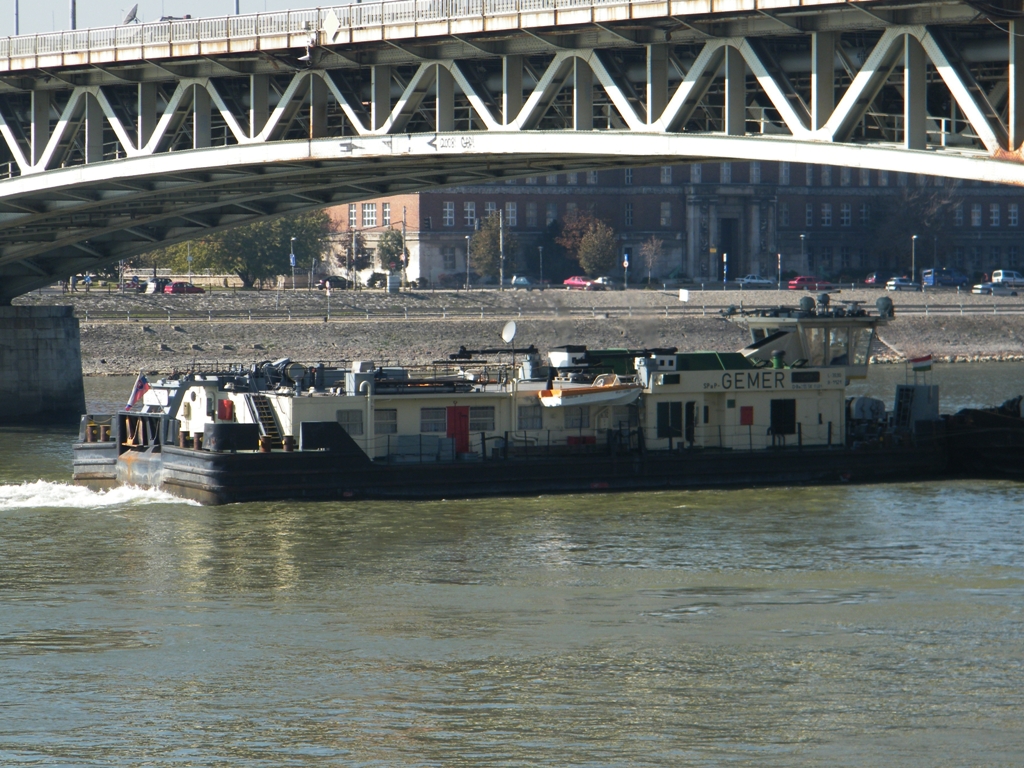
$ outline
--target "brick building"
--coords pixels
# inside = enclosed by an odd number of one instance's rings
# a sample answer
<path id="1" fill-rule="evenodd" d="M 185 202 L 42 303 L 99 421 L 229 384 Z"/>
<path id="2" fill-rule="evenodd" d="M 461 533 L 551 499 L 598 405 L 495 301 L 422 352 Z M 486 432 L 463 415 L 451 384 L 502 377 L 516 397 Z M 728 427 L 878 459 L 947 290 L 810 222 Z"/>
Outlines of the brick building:
<path id="1" fill-rule="evenodd" d="M 655 277 L 689 279 L 696 282 L 722 280 L 725 259 L 730 279 L 752 272 L 774 277 L 781 257 L 782 272 L 812 273 L 827 277 L 859 275 L 875 269 L 899 269 L 898 263 L 885 263 L 866 246 L 874 214 L 893 201 L 901 186 L 945 184 L 929 177 L 879 171 L 778 162 L 723 162 L 547 175 L 377 199 L 330 209 L 338 232 L 351 228 L 362 231 L 367 249 L 373 250 L 376 237 L 388 227 L 405 228 L 410 256 L 407 279 L 425 278 L 432 285 L 451 283 L 465 276 L 467 240 L 479 220 L 501 209 L 507 227 L 519 241 L 518 253 L 509 253 L 506 274 L 540 275 L 542 246 L 550 240 L 550 226 L 574 208 L 587 208 L 610 224 L 619 235 L 622 253 L 631 257 L 631 281 L 646 276 L 647 266 L 641 263 L 640 246 L 653 234 L 664 242 L 663 256 L 651 269 Z M 944 236 L 943 266 L 955 266 L 969 273 L 1017 267 L 1020 259 L 1020 211 L 1024 196 L 1017 188 L 963 181 L 956 188 L 951 237 Z M 932 252 L 939 253 L 938 238 L 922 231 L 918 244 L 919 267 L 931 266 Z M 546 278 L 562 279 L 550 262 L 550 247 Z M 346 258 L 339 247 L 336 257 L 343 267 Z"/>

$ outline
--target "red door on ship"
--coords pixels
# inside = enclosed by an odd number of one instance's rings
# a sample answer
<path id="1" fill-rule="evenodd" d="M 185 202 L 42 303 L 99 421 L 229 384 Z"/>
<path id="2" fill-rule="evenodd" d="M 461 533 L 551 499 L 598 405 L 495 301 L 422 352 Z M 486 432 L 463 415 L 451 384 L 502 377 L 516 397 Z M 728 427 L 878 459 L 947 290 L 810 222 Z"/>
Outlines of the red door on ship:
<path id="1" fill-rule="evenodd" d="M 469 406 L 452 406 L 447 408 L 447 437 L 454 438 L 454 448 L 457 453 L 469 453 Z"/>

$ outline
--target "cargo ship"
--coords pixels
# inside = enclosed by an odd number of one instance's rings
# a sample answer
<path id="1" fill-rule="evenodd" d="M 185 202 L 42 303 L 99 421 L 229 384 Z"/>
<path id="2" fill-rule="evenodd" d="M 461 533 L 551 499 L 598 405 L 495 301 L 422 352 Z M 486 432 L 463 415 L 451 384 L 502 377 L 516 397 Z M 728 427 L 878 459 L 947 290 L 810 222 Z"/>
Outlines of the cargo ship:
<path id="1" fill-rule="evenodd" d="M 898 389 L 892 410 L 872 398 L 846 398 L 847 383 L 867 375 L 872 341 L 892 302 L 873 315 L 856 303 L 831 306 L 827 295 L 803 298 L 800 307 L 728 311 L 732 319 L 749 327 L 751 343 L 739 352 L 679 352 L 675 349 L 589 349 L 584 345 L 554 348 L 543 358 L 535 347 L 516 348 L 514 321 L 502 329 L 503 347 L 458 351 L 427 366 L 401 367 L 361 361 L 338 365 L 277 360 L 138 381 L 127 406 L 115 414 L 84 414 L 74 453 L 74 482 L 98 488 L 126 485 L 156 488 L 209 505 L 276 499 L 429 499 L 480 496 L 908 480 L 941 474 L 946 463 L 936 387 L 907 385 Z"/>

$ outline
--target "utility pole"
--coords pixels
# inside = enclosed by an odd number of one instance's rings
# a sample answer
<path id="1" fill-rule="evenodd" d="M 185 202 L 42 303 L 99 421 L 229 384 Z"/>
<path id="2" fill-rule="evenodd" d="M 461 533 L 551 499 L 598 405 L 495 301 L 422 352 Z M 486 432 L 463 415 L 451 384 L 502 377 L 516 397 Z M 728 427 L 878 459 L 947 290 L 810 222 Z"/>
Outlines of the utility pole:
<path id="1" fill-rule="evenodd" d="M 407 275 L 408 249 L 406 239 L 406 206 L 403 206 L 402 227 L 402 280 L 403 284 L 407 283 Z"/>
<path id="2" fill-rule="evenodd" d="M 543 246 L 538 246 L 539 256 L 539 282 L 542 288 L 543 286 Z"/>
<path id="3" fill-rule="evenodd" d="M 290 240 L 291 249 L 290 254 L 290 262 L 292 278 L 292 286 L 293 292 L 295 289 L 295 277 L 296 257 L 294 253 L 294 243 L 296 239 L 295 237 L 291 237 Z"/>
<path id="4" fill-rule="evenodd" d="M 77 15 L 76 0 L 70 0 L 70 6 L 69 10 L 70 14 L 70 30 L 77 30 Z"/>
<path id="5" fill-rule="evenodd" d="M 20 34 L 19 17 L 19 0 L 14 0 L 14 35 L 16 36 Z"/>
<path id="6" fill-rule="evenodd" d="M 498 211 L 499 215 L 499 291 L 503 291 L 504 287 L 504 234 L 503 209 L 499 209 Z"/>

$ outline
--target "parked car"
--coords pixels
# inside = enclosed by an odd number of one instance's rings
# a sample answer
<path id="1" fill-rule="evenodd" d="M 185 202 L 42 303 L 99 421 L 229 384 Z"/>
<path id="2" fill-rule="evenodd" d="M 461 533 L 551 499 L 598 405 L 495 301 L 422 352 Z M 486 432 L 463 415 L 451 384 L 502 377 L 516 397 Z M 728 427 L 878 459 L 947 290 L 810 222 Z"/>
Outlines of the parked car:
<path id="1" fill-rule="evenodd" d="M 922 270 L 922 284 L 926 286 L 967 286 L 970 282 L 968 277 L 962 273 L 954 269 L 938 268 L 940 269 L 928 269 Z"/>
<path id="2" fill-rule="evenodd" d="M 165 294 L 199 294 L 206 293 L 204 289 L 187 282 L 181 281 L 175 281 L 165 286 L 163 290 Z"/>
<path id="3" fill-rule="evenodd" d="M 1019 272 L 1012 270 L 995 270 L 992 274 L 991 282 L 1016 287 L 1024 287 L 1024 277 Z"/>
<path id="4" fill-rule="evenodd" d="M 594 283 L 604 286 L 609 289 L 615 285 L 615 281 L 611 277 L 607 276 L 601 276 L 594 279 Z"/>
<path id="5" fill-rule="evenodd" d="M 535 287 L 535 283 L 531 278 L 524 276 L 514 276 L 510 282 L 510 286 L 515 289 L 522 289 L 531 290 Z"/>
<path id="6" fill-rule="evenodd" d="M 788 287 L 789 290 L 827 290 L 833 287 L 830 282 L 819 278 L 815 276 L 799 276 L 789 280 Z"/>
<path id="7" fill-rule="evenodd" d="M 563 285 L 569 290 L 575 289 L 580 290 L 603 290 L 604 286 L 585 276 L 572 276 L 563 281 Z"/>
<path id="8" fill-rule="evenodd" d="M 887 272 L 872 272 L 865 278 L 864 283 L 867 285 L 884 285 L 892 276 L 892 274 Z"/>
<path id="9" fill-rule="evenodd" d="M 166 287 L 173 282 L 168 278 L 151 278 L 145 282 L 144 294 L 155 294 L 164 293 Z"/>
<path id="10" fill-rule="evenodd" d="M 774 281 L 755 274 L 751 274 L 737 279 L 736 282 L 739 286 L 755 288 L 766 287 L 776 287 L 776 282 Z"/>
<path id="11" fill-rule="evenodd" d="M 1017 292 L 1013 286 L 1004 283 L 984 282 L 973 286 L 972 290 L 972 294 L 1000 296 L 1018 296 Z"/>
<path id="12" fill-rule="evenodd" d="M 319 290 L 324 290 L 329 282 L 332 289 L 336 290 L 340 289 L 343 290 L 351 288 L 352 284 L 349 279 L 339 276 L 326 276 L 317 280 L 316 287 Z"/>
<path id="13" fill-rule="evenodd" d="M 885 289 L 888 291 L 921 291 L 921 285 L 905 277 L 895 277 L 886 282 Z"/>

